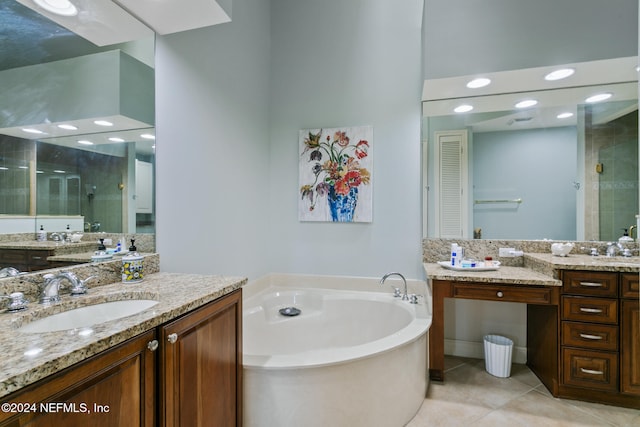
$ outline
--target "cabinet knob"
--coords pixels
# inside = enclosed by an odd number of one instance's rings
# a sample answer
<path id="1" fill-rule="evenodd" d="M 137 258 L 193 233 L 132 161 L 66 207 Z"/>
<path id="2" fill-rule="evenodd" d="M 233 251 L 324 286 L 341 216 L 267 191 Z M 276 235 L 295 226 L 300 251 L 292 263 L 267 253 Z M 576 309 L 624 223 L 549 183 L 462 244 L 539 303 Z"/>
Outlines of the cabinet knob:
<path id="1" fill-rule="evenodd" d="M 502 298 L 504 295 L 502 291 L 498 291 L 497 293 L 497 297 Z"/>
<path id="2" fill-rule="evenodd" d="M 172 344 L 176 342 L 178 338 L 178 335 L 175 333 L 173 333 L 167 336 L 167 341 Z"/>
<path id="3" fill-rule="evenodd" d="M 156 351 L 159 345 L 158 341 L 154 339 L 148 343 L 147 348 L 151 351 Z"/>

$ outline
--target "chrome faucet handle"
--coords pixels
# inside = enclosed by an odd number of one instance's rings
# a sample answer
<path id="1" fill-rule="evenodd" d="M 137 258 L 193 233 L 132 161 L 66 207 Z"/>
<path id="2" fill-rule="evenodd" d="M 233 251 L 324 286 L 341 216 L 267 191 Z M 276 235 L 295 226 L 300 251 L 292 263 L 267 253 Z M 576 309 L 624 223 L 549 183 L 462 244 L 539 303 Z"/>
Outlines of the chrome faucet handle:
<path id="1" fill-rule="evenodd" d="M 393 296 L 396 298 L 400 298 L 402 296 L 400 288 L 396 287 L 393 287 Z"/>
<path id="2" fill-rule="evenodd" d="M 19 275 L 21 273 L 16 268 L 12 267 L 6 267 L 1 269 L 0 270 L 0 278 L 9 277 L 14 277 Z"/>
<path id="3" fill-rule="evenodd" d="M 88 290 L 88 288 L 86 284 L 87 282 L 96 278 L 96 276 L 90 276 L 83 280 L 79 280 L 74 284 L 70 290 L 71 295 L 74 296 L 86 294 Z"/>
<path id="4" fill-rule="evenodd" d="M 409 302 L 412 304 L 418 304 L 418 295 L 414 294 L 411 294 L 409 297 Z"/>
<path id="5" fill-rule="evenodd" d="M 5 295 L 0 295 L 0 298 L 7 299 L 10 301 L 6 309 L 8 313 L 9 312 L 14 312 L 25 309 L 27 308 L 28 300 L 24 299 L 24 294 L 21 292 L 14 292 L 7 296 Z"/>

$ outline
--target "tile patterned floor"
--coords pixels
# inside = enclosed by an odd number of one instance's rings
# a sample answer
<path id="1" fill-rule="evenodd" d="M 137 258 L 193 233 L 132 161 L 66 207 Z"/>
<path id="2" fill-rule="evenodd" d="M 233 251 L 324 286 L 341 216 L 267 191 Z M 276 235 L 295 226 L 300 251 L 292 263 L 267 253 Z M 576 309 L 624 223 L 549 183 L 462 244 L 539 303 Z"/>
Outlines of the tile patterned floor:
<path id="1" fill-rule="evenodd" d="M 484 426 L 491 427 L 507 426 L 546 427 L 640 427 L 640 410 L 554 398 L 525 365 L 513 365 L 510 378 L 496 378 L 485 371 L 484 360 L 446 356 L 445 361 L 445 383 L 430 382 L 427 397 L 414 418 L 406 427 Z"/>

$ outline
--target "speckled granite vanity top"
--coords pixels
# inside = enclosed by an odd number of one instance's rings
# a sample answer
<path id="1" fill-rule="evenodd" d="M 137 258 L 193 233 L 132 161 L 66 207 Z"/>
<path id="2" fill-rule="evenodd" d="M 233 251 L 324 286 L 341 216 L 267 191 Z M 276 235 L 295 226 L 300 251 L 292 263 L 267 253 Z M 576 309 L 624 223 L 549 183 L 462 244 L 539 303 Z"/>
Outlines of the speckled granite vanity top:
<path id="1" fill-rule="evenodd" d="M 562 286 L 561 281 L 555 279 L 550 275 L 544 274 L 525 267 L 519 267 L 501 266 L 498 270 L 488 271 L 455 271 L 446 269 L 435 263 L 424 263 L 424 268 L 428 277 L 435 280 L 447 280 L 464 282 L 512 284 L 520 284 L 550 286 Z"/>
<path id="2" fill-rule="evenodd" d="M 0 348 L 2 352 L 2 367 L 0 371 L 0 398 L 8 394 L 87 358 L 231 292 L 239 288 L 247 282 L 245 278 L 164 273 L 148 274 L 142 283 L 134 284 L 117 283 L 90 288 L 88 295 L 73 297 L 63 293 L 62 301 L 48 308 L 49 314 L 80 306 L 122 299 L 154 299 L 160 301 L 155 306 L 131 316 L 93 326 L 82 334 L 77 330 L 42 333 L 25 333 L 17 329 L 24 320 L 37 316 L 44 306 L 32 302 L 26 311 L 11 314 L 0 312 Z"/>
<path id="3" fill-rule="evenodd" d="M 592 256 L 584 254 L 569 254 L 567 257 L 555 256 L 549 253 L 525 253 L 524 258 L 524 265 L 537 271 L 550 269 L 563 270 L 583 270 L 602 271 L 625 272 L 640 272 L 640 257 L 624 257 L 618 256 L 614 257 L 598 256 Z"/>
<path id="4" fill-rule="evenodd" d="M 580 254 L 570 254 L 565 257 L 555 256 L 549 253 L 524 253 L 523 266 L 502 266 L 496 271 L 454 271 L 446 269 L 435 263 L 424 263 L 425 270 L 429 278 L 439 280 L 448 280 L 472 282 L 480 282 L 510 284 L 521 284 L 551 286 L 562 286 L 561 281 L 557 279 L 557 270 L 586 270 L 597 271 L 630 272 L 635 273 L 640 272 L 640 257 L 608 257 L 602 256 L 596 257 Z"/>

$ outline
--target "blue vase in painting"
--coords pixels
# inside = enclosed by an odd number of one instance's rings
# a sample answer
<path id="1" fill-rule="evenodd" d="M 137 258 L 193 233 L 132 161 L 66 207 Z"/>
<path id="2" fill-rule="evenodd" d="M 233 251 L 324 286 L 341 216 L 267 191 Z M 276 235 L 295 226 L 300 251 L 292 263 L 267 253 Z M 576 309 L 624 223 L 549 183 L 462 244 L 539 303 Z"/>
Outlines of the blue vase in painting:
<path id="1" fill-rule="evenodd" d="M 331 216 L 333 222 L 352 222 L 357 201 L 358 191 L 357 187 L 352 187 L 347 195 L 337 194 L 334 187 L 330 186 L 328 194 L 328 200 Z"/>

